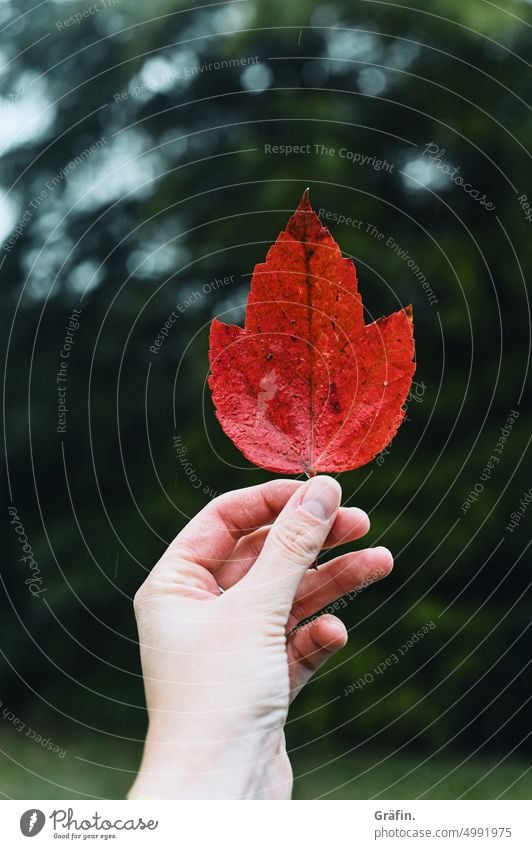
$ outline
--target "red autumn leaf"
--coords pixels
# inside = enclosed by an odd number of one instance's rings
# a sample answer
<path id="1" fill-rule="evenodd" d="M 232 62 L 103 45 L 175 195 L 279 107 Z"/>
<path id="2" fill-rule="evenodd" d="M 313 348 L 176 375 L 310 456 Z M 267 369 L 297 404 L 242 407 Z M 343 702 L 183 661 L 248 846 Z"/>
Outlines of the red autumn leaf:
<path id="1" fill-rule="evenodd" d="M 403 408 L 415 369 L 412 310 L 410 306 L 365 326 L 362 301 L 357 286 L 356 270 L 352 260 L 342 257 L 339 247 L 311 208 L 307 190 L 285 229 L 268 252 L 265 262 L 255 266 L 246 311 L 245 328 L 212 320 L 210 335 L 210 385 L 218 419 L 223 429 L 248 460 L 270 471 L 287 474 L 347 471 L 367 463 L 392 440 L 404 416 Z"/>

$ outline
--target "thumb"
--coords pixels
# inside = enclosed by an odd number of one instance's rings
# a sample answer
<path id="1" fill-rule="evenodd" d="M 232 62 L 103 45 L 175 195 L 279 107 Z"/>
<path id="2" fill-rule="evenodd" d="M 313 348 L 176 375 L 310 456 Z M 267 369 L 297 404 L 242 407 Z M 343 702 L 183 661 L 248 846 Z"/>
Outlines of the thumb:
<path id="1" fill-rule="evenodd" d="M 299 583 L 322 549 L 336 516 L 341 500 L 341 489 L 336 480 L 327 476 L 320 476 L 311 479 L 294 493 L 271 527 L 262 550 L 253 567 L 244 578 L 249 589 L 253 588 L 261 607 L 266 607 L 288 617 Z"/>

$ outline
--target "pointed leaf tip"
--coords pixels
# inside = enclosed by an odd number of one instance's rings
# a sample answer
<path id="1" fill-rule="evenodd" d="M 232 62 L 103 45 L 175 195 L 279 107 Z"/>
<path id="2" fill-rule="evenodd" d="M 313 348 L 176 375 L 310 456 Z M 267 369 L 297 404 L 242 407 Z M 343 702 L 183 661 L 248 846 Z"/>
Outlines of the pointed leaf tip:
<path id="1" fill-rule="evenodd" d="M 308 210 L 313 211 L 310 203 L 310 189 L 308 186 L 303 193 L 300 202 L 298 206 L 298 211 L 306 211 Z"/>

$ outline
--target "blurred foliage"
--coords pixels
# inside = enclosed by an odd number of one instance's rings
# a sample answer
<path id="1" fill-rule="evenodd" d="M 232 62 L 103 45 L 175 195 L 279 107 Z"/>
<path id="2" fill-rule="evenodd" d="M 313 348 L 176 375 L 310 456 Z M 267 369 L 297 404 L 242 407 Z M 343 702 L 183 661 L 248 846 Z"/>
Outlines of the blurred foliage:
<path id="1" fill-rule="evenodd" d="M 168 1 L 115 3 L 66 27 L 59 24 L 90 4 L 51 1 L 30 13 L 6 0 L 0 11 L 9 38 L 3 44 L 1 206 L 9 226 L 3 234 L 1 319 L 5 347 L 6 497 L 16 506 L 44 577 L 47 593 L 34 599 L 24 585 L 19 543 L 6 521 L 1 625 L 1 699 L 43 733 L 89 740 L 118 734 L 137 755 L 146 720 L 130 598 L 169 540 L 214 493 L 266 480 L 271 475 L 248 465 L 220 431 L 206 390 L 208 325 L 213 314 L 241 323 L 250 276 L 309 184 L 314 207 L 362 220 L 362 228 L 329 222 L 334 236 L 357 265 L 368 320 L 412 301 L 414 307 L 418 370 L 426 391 L 381 462 L 341 476 L 345 500 L 368 509 L 372 518 L 371 543 L 383 542 L 397 555 L 393 576 L 357 596 L 341 614 L 351 630 L 349 646 L 296 702 L 288 730 L 289 745 L 305 752 L 320 742 L 343 751 L 369 742 L 382 750 L 530 752 L 528 692 L 531 611 L 525 518 L 514 534 L 503 530 L 531 482 L 525 459 L 530 426 L 521 397 L 528 367 L 529 309 L 523 275 L 531 263 L 532 239 L 518 199 L 531 182 L 528 54 L 532 43 L 530 5 L 436 0 L 427 8 L 377 3 L 237 2 L 183 9 Z M 68 367 L 66 434 L 57 433 L 57 375 L 68 316 L 73 308 L 82 310 Z M 438 626 L 373 683 L 344 698 L 344 688 L 374 668 L 431 619 Z M 485 491 L 464 515 L 460 509 L 492 454 L 511 409 L 521 411 Z M 156 355 L 149 348 L 175 306 L 211 281 L 232 275 L 235 282 L 204 295 L 184 311 Z M 491 213 L 433 165 L 423 151 L 430 142 L 446 150 L 442 158 L 496 205 Z M 431 306 L 411 267 L 384 243 L 389 236 L 413 258 L 439 299 Z M 394 165 L 389 171 L 356 165 L 337 154 L 341 147 Z M 180 433 L 196 478 L 192 485 L 172 445 Z M 310 154 L 268 155 L 264 145 L 310 145 Z M 316 154 L 314 145 L 336 149 L 336 155 Z M 22 221 L 21 232 L 9 250 L 8 239 Z"/>

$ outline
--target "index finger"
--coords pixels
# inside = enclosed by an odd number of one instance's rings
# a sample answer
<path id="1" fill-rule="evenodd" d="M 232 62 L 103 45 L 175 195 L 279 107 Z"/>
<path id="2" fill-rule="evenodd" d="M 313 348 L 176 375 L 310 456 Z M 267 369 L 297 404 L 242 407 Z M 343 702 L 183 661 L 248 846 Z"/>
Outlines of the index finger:
<path id="1" fill-rule="evenodd" d="M 203 566 L 214 573 L 230 555 L 239 539 L 254 530 L 273 521 L 295 491 L 302 485 L 303 481 L 281 479 L 254 486 L 229 492 L 215 498 L 194 517 L 190 521 L 170 545 L 162 559 L 163 565 L 166 557 L 178 556 Z"/>
<path id="2" fill-rule="evenodd" d="M 226 590 L 238 582 L 250 569 L 261 551 L 272 525 L 267 525 L 242 538 L 231 552 L 227 560 L 217 572 L 217 581 L 220 587 Z M 355 507 L 340 507 L 330 532 L 324 543 L 324 549 L 329 549 L 358 539 L 366 534 L 369 529 L 370 523 L 369 518 L 363 510 Z"/>

